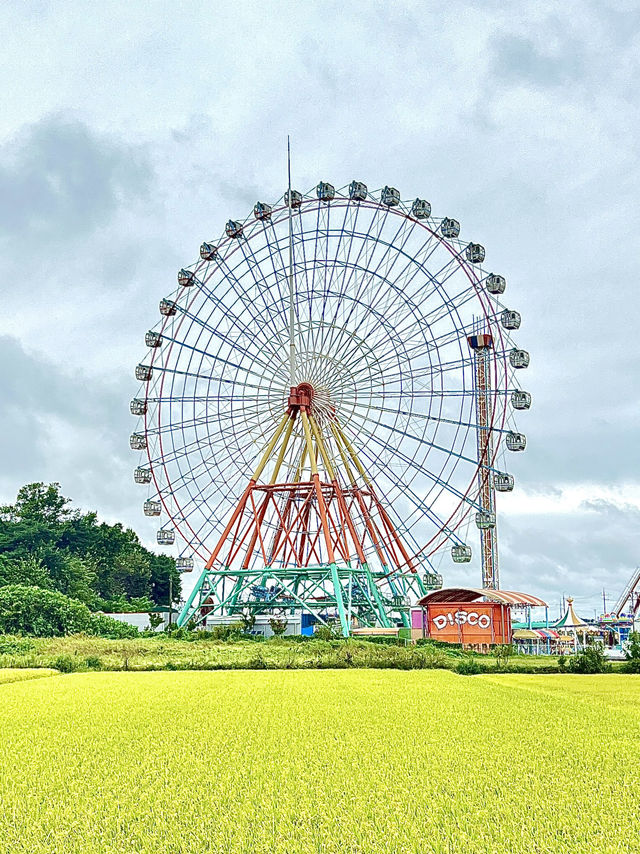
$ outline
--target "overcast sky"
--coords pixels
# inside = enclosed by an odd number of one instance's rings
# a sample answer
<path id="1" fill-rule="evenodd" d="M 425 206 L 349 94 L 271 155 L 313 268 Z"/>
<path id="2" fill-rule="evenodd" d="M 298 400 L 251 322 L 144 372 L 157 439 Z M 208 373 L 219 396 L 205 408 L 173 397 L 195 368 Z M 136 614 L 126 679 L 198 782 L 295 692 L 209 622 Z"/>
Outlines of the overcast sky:
<path id="1" fill-rule="evenodd" d="M 151 545 L 157 526 L 141 514 L 141 492 L 133 485 L 128 403 L 137 388 L 132 369 L 144 352 L 143 332 L 157 321 L 157 300 L 175 287 L 175 271 L 196 258 L 200 241 L 220 233 L 227 218 L 244 218 L 256 199 L 276 200 L 286 183 L 285 134 L 292 133 L 295 184 L 305 191 L 322 179 L 340 186 L 356 177 L 371 186 L 396 185 L 404 196 L 429 198 L 436 215 L 455 216 L 465 235 L 486 245 L 488 264 L 509 279 L 509 305 L 524 315 L 518 340 L 533 358 L 524 385 L 533 394 L 534 406 L 518 422 L 528 438 L 527 453 L 513 457 L 516 491 L 498 496 L 502 587 L 538 593 L 556 609 L 563 594 L 575 595 L 578 612 L 592 617 L 605 589 L 612 603 L 640 558 L 638 307 L 640 10 L 634 2 L 534 3 L 317 2 L 10 2 L 1 3 L 3 108 L 0 112 L 0 213 L 3 310 L 0 314 L 1 418 L 0 501 L 10 501 L 24 482 L 57 480 L 76 505 L 130 525 Z M 469 568 L 445 565 L 445 583 L 480 584 L 476 560 Z"/>

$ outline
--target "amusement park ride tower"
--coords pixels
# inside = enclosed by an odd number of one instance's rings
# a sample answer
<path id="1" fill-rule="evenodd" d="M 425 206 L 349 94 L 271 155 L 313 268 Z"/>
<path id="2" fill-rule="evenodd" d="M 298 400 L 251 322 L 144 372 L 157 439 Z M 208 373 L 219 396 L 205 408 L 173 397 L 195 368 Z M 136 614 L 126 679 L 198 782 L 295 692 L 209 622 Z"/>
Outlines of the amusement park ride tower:
<path id="1" fill-rule="evenodd" d="M 471 518 L 482 531 L 483 584 L 498 586 L 494 490 L 511 491 L 514 479 L 496 466 L 500 453 L 523 450 L 526 440 L 512 425 L 513 410 L 529 409 L 530 396 L 515 385 L 514 371 L 529 355 L 513 346 L 508 333 L 520 326 L 520 314 L 499 304 L 506 280 L 481 268 L 485 249 L 459 240 L 460 224 L 451 218 L 435 219 L 427 200 L 402 201 L 396 188 L 386 186 L 375 195 L 359 180 L 338 190 L 324 181 L 306 195 L 289 188 L 277 206 L 259 202 L 245 221 L 228 221 L 223 238 L 200 246 L 200 261 L 178 273 L 178 291 L 160 301 L 161 324 L 145 336 L 150 358 L 135 368 L 143 387 L 130 409 L 141 420 L 129 443 L 145 456 L 134 472 L 135 482 L 149 485 L 144 514 L 168 518 L 158 533 L 159 544 L 172 545 L 178 533 L 185 543 L 177 565 L 186 572 L 201 560 L 201 573 L 179 616 L 179 624 L 237 620 L 240 616 L 301 614 L 313 623 L 338 624 L 345 637 L 356 627 L 409 625 L 410 602 L 442 583 L 430 560 L 448 544 L 455 563 L 469 563 L 472 548 L 462 539 Z"/>

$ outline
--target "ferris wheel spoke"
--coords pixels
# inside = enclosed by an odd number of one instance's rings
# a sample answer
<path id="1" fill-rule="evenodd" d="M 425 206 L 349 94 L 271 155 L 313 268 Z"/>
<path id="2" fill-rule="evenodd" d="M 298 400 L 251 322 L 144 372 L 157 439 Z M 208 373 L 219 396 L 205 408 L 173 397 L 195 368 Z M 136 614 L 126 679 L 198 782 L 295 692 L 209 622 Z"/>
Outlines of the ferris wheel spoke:
<path id="1" fill-rule="evenodd" d="M 199 293 L 206 297 L 216 311 L 237 329 L 254 340 L 258 340 L 263 348 L 268 351 L 269 347 L 268 342 L 262 335 L 262 330 L 252 322 L 255 315 L 255 307 L 253 303 L 245 294 L 244 287 L 223 259 L 219 263 L 218 268 L 233 285 L 236 299 L 240 301 L 243 310 L 252 321 L 251 327 L 234 311 L 232 306 L 226 303 L 208 286 L 207 282 L 200 282 Z"/>
<path id="2" fill-rule="evenodd" d="M 221 436 L 226 432 L 234 429 L 234 425 L 229 418 L 222 415 L 215 419 L 205 415 L 180 421 L 166 423 L 158 427 L 148 428 L 146 432 L 147 436 L 161 436 L 174 435 L 189 430 L 204 426 L 212 426 L 218 421 L 220 426 L 216 427 L 218 435 Z M 244 422 L 247 426 L 247 430 L 254 430 L 260 423 L 260 419 L 256 418 L 255 423 L 249 420 L 252 416 L 248 415 Z M 207 435 L 207 441 L 211 446 L 213 443 L 210 435 Z"/>
<path id="3" fill-rule="evenodd" d="M 342 287 L 338 294 L 336 301 L 336 308 L 330 326 L 334 327 L 339 324 L 338 317 L 342 301 L 347 297 L 357 270 L 359 273 L 362 269 L 361 259 L 364 255 L 365 268 L 369 264 L 379 238 L 386 223 L 388 215 L 388 210 L 382 213 L 375 230 L 376 218 L 371 216 L 365 239 L 361 241 L 361 244 L 348 277 L 343 274 L 342 281 Z M 362 283 L 357 283 L 351 311 L 343 320 L 342 325 L 346 326 L 350 322 L 357 297 L 362 287 Z M 327 344 L 331 347 L 331 339 Z M 375 236 L 372 239 L 372 231 Z"/>
<path id="4" fill-rule="evenodd" d="M 396 486 L 400 486 L 405 495 L 409 495 L 414 506 L 448 533 L 454 533 L 447 529 L 446 525 L 443 521 L 407 483 L 398 477 L 391 468 L 387 467 L 385 474 Z M 458 499 L 467 504 L 473 509 L 478 510 L 482 508 L 462 492 L 452 490 L 449 484 L 445 480 L 437 479 L 434 481 L 440 486 L 450 492 Z M 361 452 L 365 458 L 373 462 L 368 451 L 364 448 Z"/>
<path id="5" fill-rule="evenodd" d="M 235 369 L 243 372 L 248 375 L 259 379 L 263 379 L 264 375 L 239 362 L 235 362 L 230 359 L 226 359 L 218 354 L 210 352 L 183 342 L 181 342 L 167 336 L 167 340 L 182 347 L 185 347 L 189 350 L 212 361 L 220 364 L 226 369 Z M 235 382 L 239 384 L 239 380 L 228 380 L 221 377 L 214 378 L 219 382 Z M 245 383 L 247 388 L 259 388 L 262 386 Z M 203 376 L 199 374 L 191 374 L 202 379 L 211 379 L 211 377 Z M 175 373 L 182 373 L 179 370 Z"/>
<path id="6" fill-rule="evenodd" d="M 457 359 L 446 363 L 440 363 L 436 366 L 423 369 L 419 371 L 415 371 L 409 375 L 413 381 L 430 378 L 437 375 L 452 371 L 459 371 L 465 368 L 469 368 L 473 366 L 473 357 Z M 382 384 L 389 385 L 407 378 L 407 376 L 399 372 L 387 375 L 381 370 L 375 376 L 379 376 Z"/>
<path id="7" fill-rule="evenodd" d="M 446 490 L 460 500 L 468 504 L 476 510 L 481 508 L 474 501 L 447 481 L 437 476 L 431 471 L 418 463 L 411 457 L 380 439 L 376 434 L 361 428 L 361 435 L 372 440 L 385 452 L 392 456 L 396 457 L 404 463 L 426 477 L 434 483 Z M 359 451 L 373 463 L 377 465 L 377 458 L 373 457 L 367 448 L 363 447 Z M 391 467 L 386 465 L 384 475 L 390 479 L 394 477 Z M 403 489 L 409 490 L 411 486 L 402 480 Z M 464 456 L 459 458 L 465 460 Z"/>
<path id="8" fill-rule="evenodd" d="M 223 491 L 229 484 L 228 476 L 224 479 L 211 477 L 209 468 L 214 458 L 212 455 L 210 458 L 205 458 L 195 466 L 187 471 L 183 472 L 164 487 L 158 491 L 158 495 L 164 498 L 171 497 L 173 498 L 178 491 L 189 482 L 195 482 L 202 477 L 206 477 L 206 485 L 212 484 Z M 238 474 L 236 479 L 241 478 L 242 474 Z"/>
<path id="9" fill-rule="evenodd" d="M 480 467 L 492 472 L 498 472 L 492 466 L 484 464 L 479 464 L 477 460 L 455 451 L 450 448 L 446 448 L 428 440 L 414 435 L 388 424 L 383 421 L 377 421 L 376 426 L 382 427 L 393 434 L 402 436 L 419 444 L 428 446 L 445 454 L 453 456 L 476 467 Z M 369 436 L 379 443 L 389 447 L 379 439 L 372 433 L 368 433 Z M 427 471 L 420 468 L 423 474 L 427 474 Z"/>
<path id="10" fill-rule="evenodd" d="M 212 401 L 212 395 L 166 395 L 165 396 L 155 397 L 150 396 L 146 397 L 146 402 L 154 404 L 171 403 L 207 403 Z M 215 394 L 215 400 L 230 403 L 243 403 L 247 401 L 263 401 L 268 402 L 268 398 L 264 395 L 225 395 Z"/>
<path id="11" fill-rule="evenodd" d="M 175 462 L 183 457 L 194 454 L 202 450 L 202 447 L 211 448 L 210 436 L 205 436 L 201 438 L 187 443 L 183 446 L 173 447 L 170 453 L 166 452 L 154 457 L 149 454 L 149 462 L 152 467 L 160 467 Z M 228 457 L 228 449 L 223 446 L 222 451 L 227 450 Z"/>
<path id="12" fill-rule="evenodd" d="M 457 421 L 457 420 L 410 411 L 394 409 L 387 407 L 381 407 L 370 404 L 356 404 L 353 406 L 358 409 L 365 408 L 368 410 L 373 410 L 395 415 L 399 413 L 400 415 L 409 417 L 411 419 L 417 419 L 432 422 L 437 422 L 458 427 L 464 427 L 479 431 L 490 431 L 494 433 L 505 433 L 509 431 L 493 425 L 481 425 L 476 422 Z"/>
<path id="13" fill-rule="evenodd" d="M 256 290 L 260 295 L 267 317 L 266 324 L 276 335 L 280 335 L 287 325 L 285 313 L 279 310 L 274 313 L 273 309 L 276 308 L 276 303 L 272 300 L 269 292 L 269 288 L 264 279 L 257 276 L 255 271 L 260 269 L 260 265 L 256 258 L 250 241 L 241 241 L 241 249 L 250 268 Z M 277 304 L 278 308 L 283 305 L 280 299 Z M 265 322 L 265 315 L 261 313 L 261 319 Z M 265 294 L 269 295 L 271 301 L 267 301 Z"/>
<path id="14" fill-rule="evenodd" d="M 343 240 L 347 231 L 347 222 L 350 221 L 350 230 L 353 231 L 356 227 L 360 210 L 360 205 L 355 205 L 355 212 L 349 204 L 344 206 L 344 215 L 340 229 L 334 257 L 339 258 L 342 251 Z M 323 327 L 326 320 L 326 310 L 328 303 L 327 297 L 334 293 L 333 288 L 334 279 L 337 266 L 336 264 L 331 264 L 331 271 L 328 284 L 325 277 L 325 285 L 324 290 L 325 298 L 322 302 L 321 323 Z M 353 242 L 347 239 L 346 264 L 348 262 Z"/>
<path id="15" fill-rule="evenodd" d="M 229 347 L 233 350 L 237 350 L 245 356 L 247 352 L 246 347 L 242 347 L 238 339 L 235 339 L 215 328 L 203 320 L 197 315 L 184 309 L 177 305 L 177 310 L 181 312 L 184 316 L 188 318 L 221 342 Z M 253 355 L 251 359 L 266 368 L 270 366 L 269 361 L 263 361 L 258 355 Z M 175 339 L 163 332 L 163 339 L 175 341 Z M 182 346 L 182 341 L 179 345 Z"/>

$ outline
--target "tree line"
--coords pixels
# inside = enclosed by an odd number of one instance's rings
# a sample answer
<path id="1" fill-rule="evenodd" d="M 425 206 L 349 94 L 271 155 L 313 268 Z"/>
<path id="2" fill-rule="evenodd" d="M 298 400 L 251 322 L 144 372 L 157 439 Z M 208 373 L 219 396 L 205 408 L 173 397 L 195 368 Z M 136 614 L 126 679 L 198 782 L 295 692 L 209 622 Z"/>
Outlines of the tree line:
<path id="1" fill-rule="evenodd" d="M 14 504 L 0 507 L 0 588 L 11 585 L 27 585 L 58 592 L 81 602 L 94 611 L 120 611 L 147 610 L 157 605 L 168 605 L 170 578 L 173 582 L 173 601 L 180 601 L 181 583 L 173 557 L 154 554 L 143 546 L 135 532 L 119 523 L 111 525 L 98 521 L 96 512 L 83 512 L 70 508 L 71 500 L 62 495 L 59 483 L 29 483 L 19 490 Z"/>

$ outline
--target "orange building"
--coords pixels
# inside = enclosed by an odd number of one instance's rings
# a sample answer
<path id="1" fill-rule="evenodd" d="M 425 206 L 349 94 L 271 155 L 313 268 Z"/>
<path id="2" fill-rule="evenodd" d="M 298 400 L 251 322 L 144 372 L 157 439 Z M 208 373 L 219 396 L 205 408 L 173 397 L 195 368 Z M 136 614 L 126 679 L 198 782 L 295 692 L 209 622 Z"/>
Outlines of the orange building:
<path id="1" fill-rule="evenodd" d="M 473 588 L 445 588 L 426 594 L 412 610 L 412 640 L 428 637 L 445 642 L 462 644 L 469 647 L 486 648 L 493 645 L 512 643 L 511 607 L 543 607 L 547 604 L 537 597 L 520 592 Z"/>

